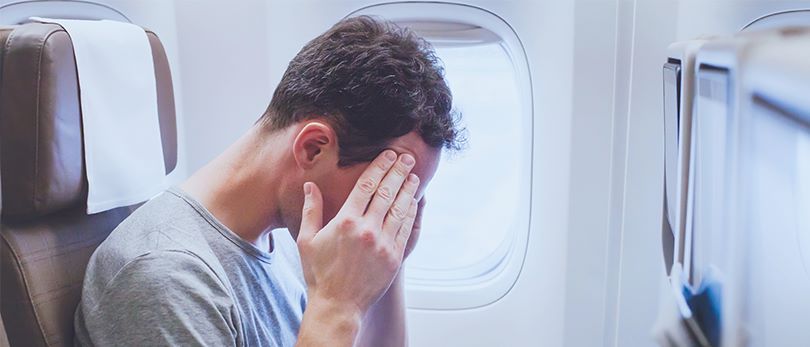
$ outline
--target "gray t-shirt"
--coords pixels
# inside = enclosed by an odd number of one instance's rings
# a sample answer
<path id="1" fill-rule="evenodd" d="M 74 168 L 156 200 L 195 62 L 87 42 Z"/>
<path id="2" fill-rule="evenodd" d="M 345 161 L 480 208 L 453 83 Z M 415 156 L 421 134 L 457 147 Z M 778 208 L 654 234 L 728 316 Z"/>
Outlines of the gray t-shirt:
<path id="1" fill-rule="evenodd" d="M 306 303 L 306 288 L 295 243 L 285 229 L 273 233 L 273 252 L 262 250 L 241 239 L 219 222 L 198 202 L 177 188 L 173 188 L 143 205 L 119 225 L 94 253 L 90 260 L 84 282 L 82 297 L 75 316 L 76 341 L 79 346 L 160 346 L 168 345 L 243 346 L 294 346 Z"/>

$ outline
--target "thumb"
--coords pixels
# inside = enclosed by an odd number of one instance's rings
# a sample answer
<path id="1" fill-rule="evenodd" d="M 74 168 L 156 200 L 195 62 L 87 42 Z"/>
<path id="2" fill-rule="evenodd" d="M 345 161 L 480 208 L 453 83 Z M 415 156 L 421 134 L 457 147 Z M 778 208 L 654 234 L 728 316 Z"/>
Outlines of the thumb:
<path id="1" fill-rule="evenodd" d="M 301 220 L 301 224 L 298 237 L 299 239 L 308 240 L 312 239 L 315 235 L 323 226 L 322 197 L 320 190 L 314 182 L 306 182 L 303 187 L 304 193 L 304 201 Z"/>

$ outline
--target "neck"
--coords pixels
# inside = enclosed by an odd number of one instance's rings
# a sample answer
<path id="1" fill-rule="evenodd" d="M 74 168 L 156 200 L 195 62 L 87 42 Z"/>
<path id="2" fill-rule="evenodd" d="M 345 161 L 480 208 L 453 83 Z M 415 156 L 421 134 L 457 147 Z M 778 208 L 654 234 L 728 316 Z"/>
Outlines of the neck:
<path id="1" fill-rule="evenodd" d="M 271 150 L 282 132 L 268 134 L 255 125 L 249 132 L 244 135 L 219 156 L 195 173 L 180 186 L 184 191 L 199 201 L 216 218 L 238 236 L 264 250 L 271 251 L 270 230 L 282 226 L 279 210 L 278 200 L 281 184 L 277 169 L 280 160 L 279 153 L 275 153 Z"/>

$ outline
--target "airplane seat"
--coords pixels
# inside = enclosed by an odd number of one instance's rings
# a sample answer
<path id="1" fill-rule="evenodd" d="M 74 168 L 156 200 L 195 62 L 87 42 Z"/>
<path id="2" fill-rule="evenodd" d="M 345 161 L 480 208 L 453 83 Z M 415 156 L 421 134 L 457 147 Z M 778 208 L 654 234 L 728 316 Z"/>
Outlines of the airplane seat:
<path id="1" fill-rule="evenodd" d="M 0 317 L 0 347 L 9 347 L 9 344 L 6 331 L 4 325 L 3 320 L 1 315 Z"/>
<path id="2" fill-rule="evenodd" d="M 0 138 L 0 182 L 2 186 L 2 212 L 0 223 L 0 309 L 11 346 L 72 346 L 74 337 L 73 318 L 80 297 L 85 268 L 93 251 L 123 219 L 138 206 L 123 207 L 92 215 L 85 213 L 88 185 L 85 170 L 78 79 L 72 43 L 67 33 L 60 25 L 29 23 L 20 25 L 0 27 Z M 177 142 L 174 98 L 168 59 L 157 35 L 147 30 L 155 68 L 160 131 L 166 172 L 171 172 L 177 164 Z"/>
<path id="3" fill-rule="evenodd" d="M 9 344 L 7 334 L 4 323 L 2 317 L 2 315 L 0 315 L 0 347 L 9 347 Z M 0 214 L 2 211 L 2 199 L 0 199 Z M 0 185 L 0 195 L 2 195 L 2 188 Z"/>

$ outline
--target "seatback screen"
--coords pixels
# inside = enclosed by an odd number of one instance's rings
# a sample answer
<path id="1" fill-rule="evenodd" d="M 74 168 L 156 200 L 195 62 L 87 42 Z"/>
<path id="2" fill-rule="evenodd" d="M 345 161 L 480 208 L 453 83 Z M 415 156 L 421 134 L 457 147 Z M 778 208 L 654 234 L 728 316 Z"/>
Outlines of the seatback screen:
<path id="1" fill-rule="evenodd" d="M 726 197 L 728 143 L 730 108 L 730 82 L 727 70 L 701 66 L 698 73 L 697 92 L 693 122 L 693 160 L 694 180 L 692 180 L 693 200 L 691 224 L 692 244 L 691 264 L 692 282 L 698 286 L 706 275 L 713 272 L 720 279 L 727 266 L 727 250 L 728 231 L 724 223 L 724 201 Z"/>

